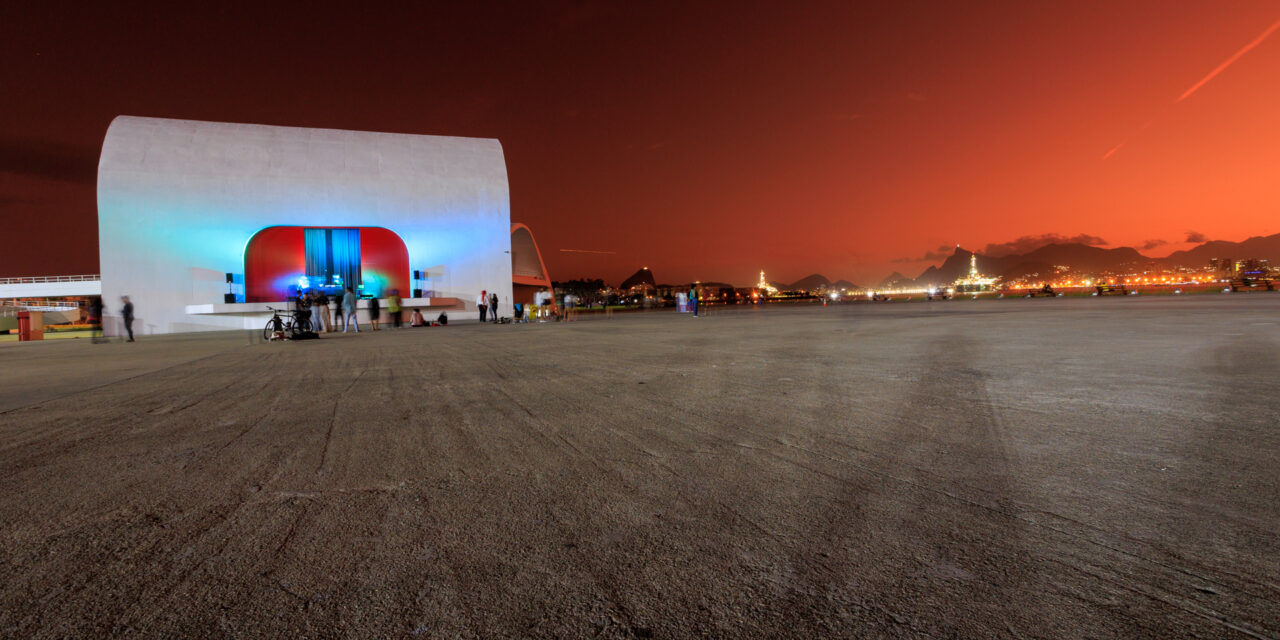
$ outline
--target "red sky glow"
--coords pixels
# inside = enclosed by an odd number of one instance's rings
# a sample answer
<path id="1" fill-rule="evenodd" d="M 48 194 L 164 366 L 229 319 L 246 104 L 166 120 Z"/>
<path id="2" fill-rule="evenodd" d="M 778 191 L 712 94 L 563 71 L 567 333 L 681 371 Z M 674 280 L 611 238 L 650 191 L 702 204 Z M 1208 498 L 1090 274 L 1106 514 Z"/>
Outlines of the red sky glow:
<path id="1" fill-rule="evenodd" d="M 440 4 L 405 15 L 379 12 L 322 13 L 308 3 L 187 13 L 181 3 L 131 11 L 105 5 L 56 11 L 31 2 L 1 7 L 0 218 L 4 230 L 0 277 L 97 271 L 94 177 L 98 148 L 110 119 L 121 114 L 267 124 L 499 138 L 508 162 L 512 219 L 532 227 L 554 278 L 601 277 L 614 284 L 644 265 L 661 281 L 717 280 L 746 285 L 764 268 L 772 279 L 789 282 L 813 273 L 870 284 L 894 270 L 913 276 L 932 263 L 925 256 L 957 244 L 973 249 L 1030 236 L 1087 234 L 1158 257 L 1186 247 L 1189 234 L 1232 240 L 1280 231 L 1280 6 L 1271 0 L 1222 3 L 1135 0 L 1131 2 L 481 3 Z"/>

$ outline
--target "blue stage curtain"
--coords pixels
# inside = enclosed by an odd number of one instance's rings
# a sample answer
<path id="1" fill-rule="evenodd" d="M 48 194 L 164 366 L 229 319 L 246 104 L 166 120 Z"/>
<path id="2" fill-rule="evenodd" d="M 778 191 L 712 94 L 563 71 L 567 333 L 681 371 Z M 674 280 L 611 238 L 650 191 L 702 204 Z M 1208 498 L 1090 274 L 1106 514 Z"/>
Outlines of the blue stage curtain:
<path id="1" fill-rule="evenodd" d="M 331 229 L 332 267 L 333 273 L 340 276 L 344 287 L 349 287 L 358 292 L 361 283 L 360 244 L 360 238 L 359 229 Z"/>
<path id="2" fill-rule="evenodd" d="M 330 229 L 308 228 L 304 230 L 305 262 L 305 274 L 309 280 L 318 285 L 327 284 L 333 272 L 330 245 Z"/>

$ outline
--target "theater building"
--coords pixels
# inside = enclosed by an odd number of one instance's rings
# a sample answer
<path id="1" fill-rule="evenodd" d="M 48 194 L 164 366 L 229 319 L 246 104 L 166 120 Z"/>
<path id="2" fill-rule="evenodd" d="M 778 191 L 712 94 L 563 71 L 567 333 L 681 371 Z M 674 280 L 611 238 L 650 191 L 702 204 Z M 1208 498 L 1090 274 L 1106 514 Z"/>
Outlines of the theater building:
<path id="1" fill-rule="evenodd" d="M 527 227 L 511 224 L 505 160 L 498 140 L 204 122 L 122 116 L 114 120 L 105 136 L 98 174 L 99 241 L 102 294 L 112 310 L 120 296 L 128 294 L 136 307 L 135 331 L 144 335 L 209 330 L 261 328 L 272 307 L 282 306 L 300 290 L 319 289 L 333 295 L 349 287 L 364 297 L 386 297 L 393 289 L 427 316 L 447 310 L 452 320 L 477 317 L 475 299 L 482 289 L 497 293 L 507 316 L 513 301 L 513 233 L 518 238 L 520 287 L 549 281 Z"/>

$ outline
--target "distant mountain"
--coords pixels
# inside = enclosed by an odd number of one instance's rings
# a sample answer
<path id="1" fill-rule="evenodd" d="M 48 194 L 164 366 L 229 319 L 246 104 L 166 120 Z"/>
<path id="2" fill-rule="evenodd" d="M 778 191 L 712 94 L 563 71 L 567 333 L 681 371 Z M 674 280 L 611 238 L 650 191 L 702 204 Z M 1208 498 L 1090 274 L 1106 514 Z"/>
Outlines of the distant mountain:
<path id="1" fill-rule="evenodd" d="M 997 276 L 1007 279 L 1039 275 L 1047 276 L 1055 273 L 1055 266 L 1068 266 L 1079 272 L 1119 271 L 1155 263 L 1172 266 L 1203 267 L 1213 258 L 1261 258 L 1280 264 L 1280 233 L 1268 236 L 1252 237 L 1241 242 L 1210 241 L 1188 250 L 1178 251 L 1165 258 L 1149 258 L 1130 246 L 1108 249 L 1077 243 L 1055 243 L 1046 245 L 1026 253 L 994 257 L 977 254 L 976 265 L 979 272 L 989 276 Z M 970 257 L 974 253 L 958 247 L 941 265 L 928 267 L 914 281 L 896 272 L 880 283 L 879 287 L 946 285 L 968 274 Z"/>
<path id="2" fill-rule="evenodd" d="M 1006 279 L 1047 277 L 1055 273 L 1054 265 L 1047 262 L 1032 261 L 1023 261 L 1009 267 L 1006 267 L 1000 275 Z"/>
<path id="3" fill-rule="evenodd" d="M 840 280 L 833 282 L 821 274 L 813 274 L 796 282 L 786 285 L 776 285 L 779 289 L 795 291 L 824 291 L 857 289 L 856 285 L 848 280 Z M 904 277 L 900 274 L 895 274 L 899 277 Z"/>
<path id="4" fill-rule="evenodd" d="M 1226 258 L 1239 259 L 1254 258 L 1267 259 L 1273 263 L 1280 262 L 1280 233 L 1267 236 L 1255 236 L 1240 242 L 1218 241 L 1210 241 L 1188 250 L 1177 251 L 1159 261 L 1163 264 L 1177 266 L 1204 266 L 1212 258 Z"/>
<path id="5" fill-rule="evenodd" d="M 1107 249 L 1076 243 L 1062 244 L 1049 244 L 1027 253 L 994 257 L 978 254 L 976 264 L 978 271 L 986 275 L 1003 277 L 1007 279 L 1036 274 L 1052 274 L 1056 265 L 1068 266 L 1081 271 L 1117 270 L 1146 263 L 1153 261 L 1130 247 Z M 918 285 L 941 285 L 948 284 L 968 274 L 970 257 L 974 253 L 958 247 L 940 266 L 930 266 L 914 281 Z"/>
<path id="6" fill-rule="evenodd" d="M 623 281 L 619 288 L 623 290 L 627 290 L 634 286 L 640 285 L 655 286 L 655 281 L 651 271 L 646 267 L 640 269 L 630 277 Z"/>
<path id="7" fill-rule="evenodd" d="M 911 284 L 912 280 L 900 273 L 896 271 L 879 283 L 878 288 L 892 288 L 900 284 Z M 932 266 L 930 269 L 934 269 Z"/>
<path id="8" fill-rule="evenodd" d="M 785 288 L 789 290 L 804 291 L 815 291 L 828 289 L 832 287 L 832 283 L 825 276 L 818 274 L 813 274 L 789 285 Z"/>
<path id="9" fill-rule="evenodd" d="M 1147 258 L 1131 247 L 1123 247 L 1108 249 L 1076 243 L 1062 244 L 1055 244 L 1046 245 L 1023 255 L 1012 255 L 1003 257 L 1005 268 L 1011 267 L 1018 262 L 1035 262 L 1053 265 L 1068 265 L 1076 270 L 1087 272 L 1121 268 L 1151 262 L 1152 258 Z"/>

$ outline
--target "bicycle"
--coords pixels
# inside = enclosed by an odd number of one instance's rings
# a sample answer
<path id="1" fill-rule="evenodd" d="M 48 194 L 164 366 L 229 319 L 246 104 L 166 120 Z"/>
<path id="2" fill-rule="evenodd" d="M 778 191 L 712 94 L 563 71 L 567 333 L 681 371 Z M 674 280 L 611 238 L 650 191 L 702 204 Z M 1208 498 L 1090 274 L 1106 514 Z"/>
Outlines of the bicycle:
<path id="1" fill-rule="evenodd" d="M 286 311 L 269 307 L 267 308 L 273 312 L 272 318 L 268 320 L 263 333 L 264 339 L 269 341 L 274 339 L 295 338 L 301 334 L 312 331 L 310 316 L 306 311 Z"/>

